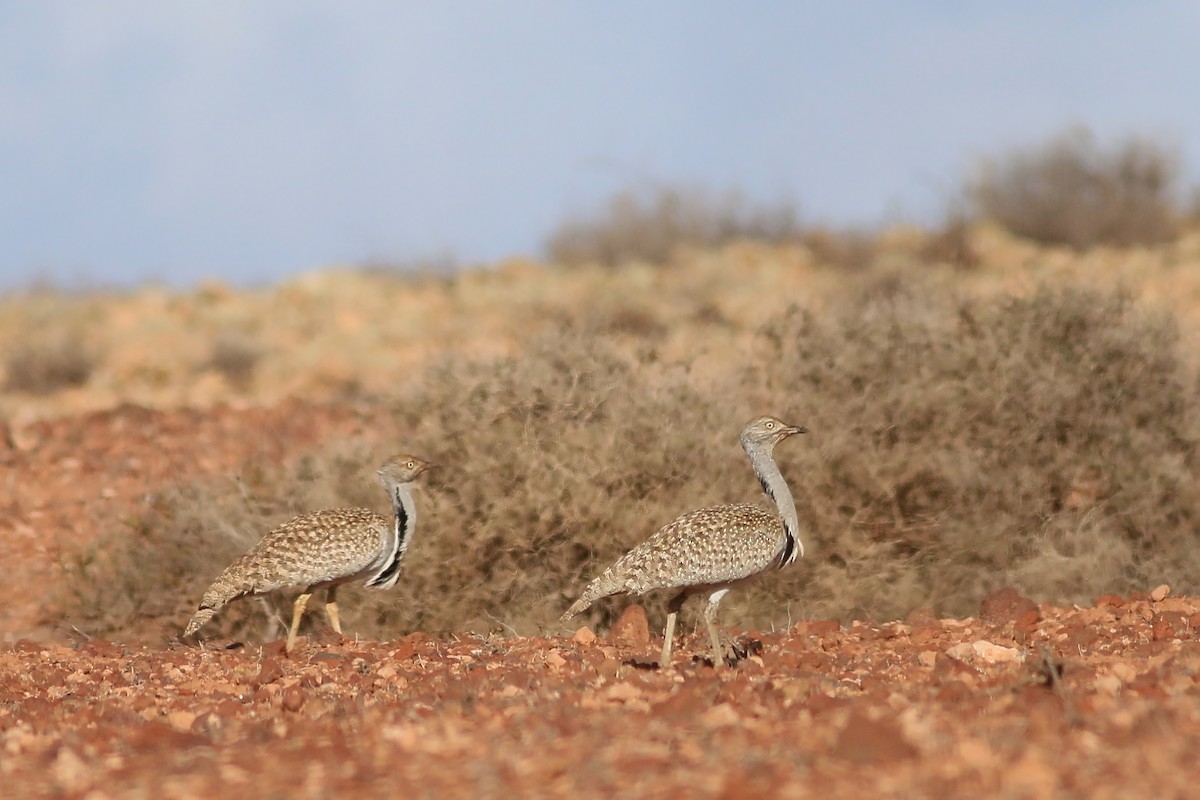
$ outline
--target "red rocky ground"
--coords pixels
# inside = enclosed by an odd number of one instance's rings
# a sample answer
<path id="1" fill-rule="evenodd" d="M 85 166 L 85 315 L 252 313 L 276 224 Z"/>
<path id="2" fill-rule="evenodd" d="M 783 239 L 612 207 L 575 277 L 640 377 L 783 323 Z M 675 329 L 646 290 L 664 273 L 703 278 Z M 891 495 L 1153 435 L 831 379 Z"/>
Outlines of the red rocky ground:
<path id="1" fill-rule="evenodd" d="M 657 649 L 636 606 L 601 640 L 588 631 L 552 638 L 436 639 L 417 633 L 391 644 L 350 642 L 328 634 L 285 657 L 277 643 L 265 647 L 152 649 L 72 637 L 43 613 L 48 584 L 59 577 L 55 552 L 90 538 L 158 485 L 226 471 L 252 456 L 285 457 L 333 435 L 350 436 L 369 423 L 367 411 L 343 412 L 296 403 L 271 410 L 160 413 L 131 408 L 9 432 L 0 455 L 7 476 L 0 493 L 0 566 L 6 577 L 0 664 L 0 797 L 333 797 L 639 796 L 850 798 L 886 796 L 1077 797 L 1188 797 L 1200 779 L 1200 601 L 1158 588 L 1144 596 L 1100 598 L 1092 608 L 1039 607 L 1011 590 L 989 596 L 975 619 L 945 620 L 924 616 L 882 625 L 809 621 L 781 634 L 740 633 L 750 655 L 719 673 L 692 658 L 707 651 L 705 637 L 684 638 L 672 670 L 640 667 Z"/>
<path id="2" fill-rule="evenodd" d="M 574 637 L 440 640 L 417 633 L 391 644 L 306 641 L 288 658 L 277 644 L 228 650 L 154 650 L 93 641 L 80 645 L 19 643 L 0 657 L 0 779 L 12 797 L 329 797 L 353 790 L 354 796 L 769 797 L 980 796 L 995 797 L 1186 797 L 1196 790 L 1200 744 L 1200 602 L 1191 598 L 1105 599 L 1093 609 L 1040 608 L 1002 594 L 982 618 L 839 627 L 835 622 L 804 622 L 785 634 L 740 636 L 761 641 L 761 650 L 720 673 L 691 658 L 705 649 L 702 637 L 684 642 L 676 669 L 660 670 L 635 666 L 653 649 L 636 610 L 617 626 L 613 644 L 581 629 Z"/>

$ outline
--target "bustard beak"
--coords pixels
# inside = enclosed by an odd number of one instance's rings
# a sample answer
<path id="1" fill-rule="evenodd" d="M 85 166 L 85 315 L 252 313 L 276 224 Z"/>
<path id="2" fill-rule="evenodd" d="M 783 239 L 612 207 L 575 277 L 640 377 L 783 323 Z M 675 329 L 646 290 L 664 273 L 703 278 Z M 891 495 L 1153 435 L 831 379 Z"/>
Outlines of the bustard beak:
<path id="1" fill-rule="evenodd" d="M 781 432 L 785 437 L 798 434 L 804 434 L 808 432 L 807 428 L 803 426 L 786 426 Z"/>

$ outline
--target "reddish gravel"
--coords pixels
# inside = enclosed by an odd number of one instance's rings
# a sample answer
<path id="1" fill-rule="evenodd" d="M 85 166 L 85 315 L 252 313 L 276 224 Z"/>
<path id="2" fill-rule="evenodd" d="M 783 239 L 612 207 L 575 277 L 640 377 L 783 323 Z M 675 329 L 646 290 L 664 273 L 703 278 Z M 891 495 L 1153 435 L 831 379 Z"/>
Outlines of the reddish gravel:
<path id="1" fill-rule="evenodd" d="M 706 648 L 703 636 L 683 641 L 674 670 L 638 668 L 660 643 L 646 641 L 635 621 L 625 626 L 622 647 L 599 640 L 584 628 L 573 637 L 439 640 L 417 633 L 390 644 L 345 642 L 330 634 L 286 657 L 278 644 L 229 650 L 131 648 L 105 642 L 46 646 L 22 642 L 0 656 L 0 775 L 9 797 L 46 797 L 330 797 L 345 791 L 356 797 L 540 796 L 557 797 L 815 797 L 940 796 L 1125 798 L 1189 796 L 1200 779 L 1200 600 L 1104 598 L 1094 609 L 1037 608 L 1012 595 L 989 604 L 989 621 L 924 619 L 879 625 L 804 622 L 785 634 L 740 637 L 754 654 L 720 673 L 695 660 Z"/>

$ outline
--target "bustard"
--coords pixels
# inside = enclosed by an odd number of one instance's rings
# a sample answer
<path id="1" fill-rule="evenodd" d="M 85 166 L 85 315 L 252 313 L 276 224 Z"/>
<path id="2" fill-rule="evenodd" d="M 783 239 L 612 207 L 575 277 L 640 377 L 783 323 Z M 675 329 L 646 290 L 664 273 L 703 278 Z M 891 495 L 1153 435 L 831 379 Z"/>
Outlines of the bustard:
<path id="1" fill-rule="evenodd" d="M 739 440 L 766 495 L 776 503 L 777 515 L 750 504 L 724 504 L 691 512 L 672 521 L 614 563 L 586 587 L 581 597 L 560 618 L 565 622 L 601 598 L 622 593 L 642 594 L 653 589 L 679 589 L 669 602 L 660 666 L 669 667 L 677 613 L 691 594 L 708 594 L 708 602 L 703 614 L 713 651 L 714 668 L 722 664 L 721 644 L 714 622 L 719 603 L 729 589 L 772 567 L 789 565 L 805 552 L 798 536 L 798 519 L 791 493 L 771 455 L 775 446 L 787 437 L 808 431 L 803 427 L 788 425 L 767 415 L 750 421 L 742 429 Z"/>
<path id="2" fill-rule="evenodd" d="M 184 638 L 192 635 L 230 601 L 244 596 L 261 594 L 289 586 L 305 586 L 295 602 L 285 650 L 290 653 L 295 644 L 298 627 L 311 594 L 325 589 L 325 609 L 330 623 L 336 632 L 342 633 L 335 594 L 339 585 L 361 579 L 371 589 L 389 589 L 397 583 L 402 559 L 411 540 L 417 517 L 410 484 L 433 465 L 411 455 L 396 455 L 383 464 L 376 472 L 393 505 L 392 521 L 373 511 L 361 508 L 326 509 L 298 516 L 267 533 L 256 545 L 225 569 L 205 592 L 198 609 L 184 630 Z"/>

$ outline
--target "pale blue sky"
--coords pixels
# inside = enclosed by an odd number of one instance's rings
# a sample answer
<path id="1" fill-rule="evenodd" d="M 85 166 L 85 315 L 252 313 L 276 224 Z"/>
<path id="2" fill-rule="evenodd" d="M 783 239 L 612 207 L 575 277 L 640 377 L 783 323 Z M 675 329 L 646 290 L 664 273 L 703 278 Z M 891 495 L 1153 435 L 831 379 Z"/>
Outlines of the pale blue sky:
<path id="1" fill-rule="evenodd" d="M 798 2 L 792 3 L 630 2 L 228 2 L 14 1 L 0 7 L 0 289 L 48 279 L 64 286 L 160 280 L 183 287 L 210 276 L 257 284 L 330 263 L 416 260 L 450 253 L 467 263 L 538 251 L 546 233 L 569 212 L 595 207 L 616 189 L 651 180 L 739 188 L 757 200 L 794 197 L 806 219 L 845 224 L 934 215 L 974 158 L 1045 138 L 1072 123 L 1088 124 L 1103 139 L 1144 132 L 1180 147 L 1195 181 L 1200 141 L 1200 2 Z"/>

